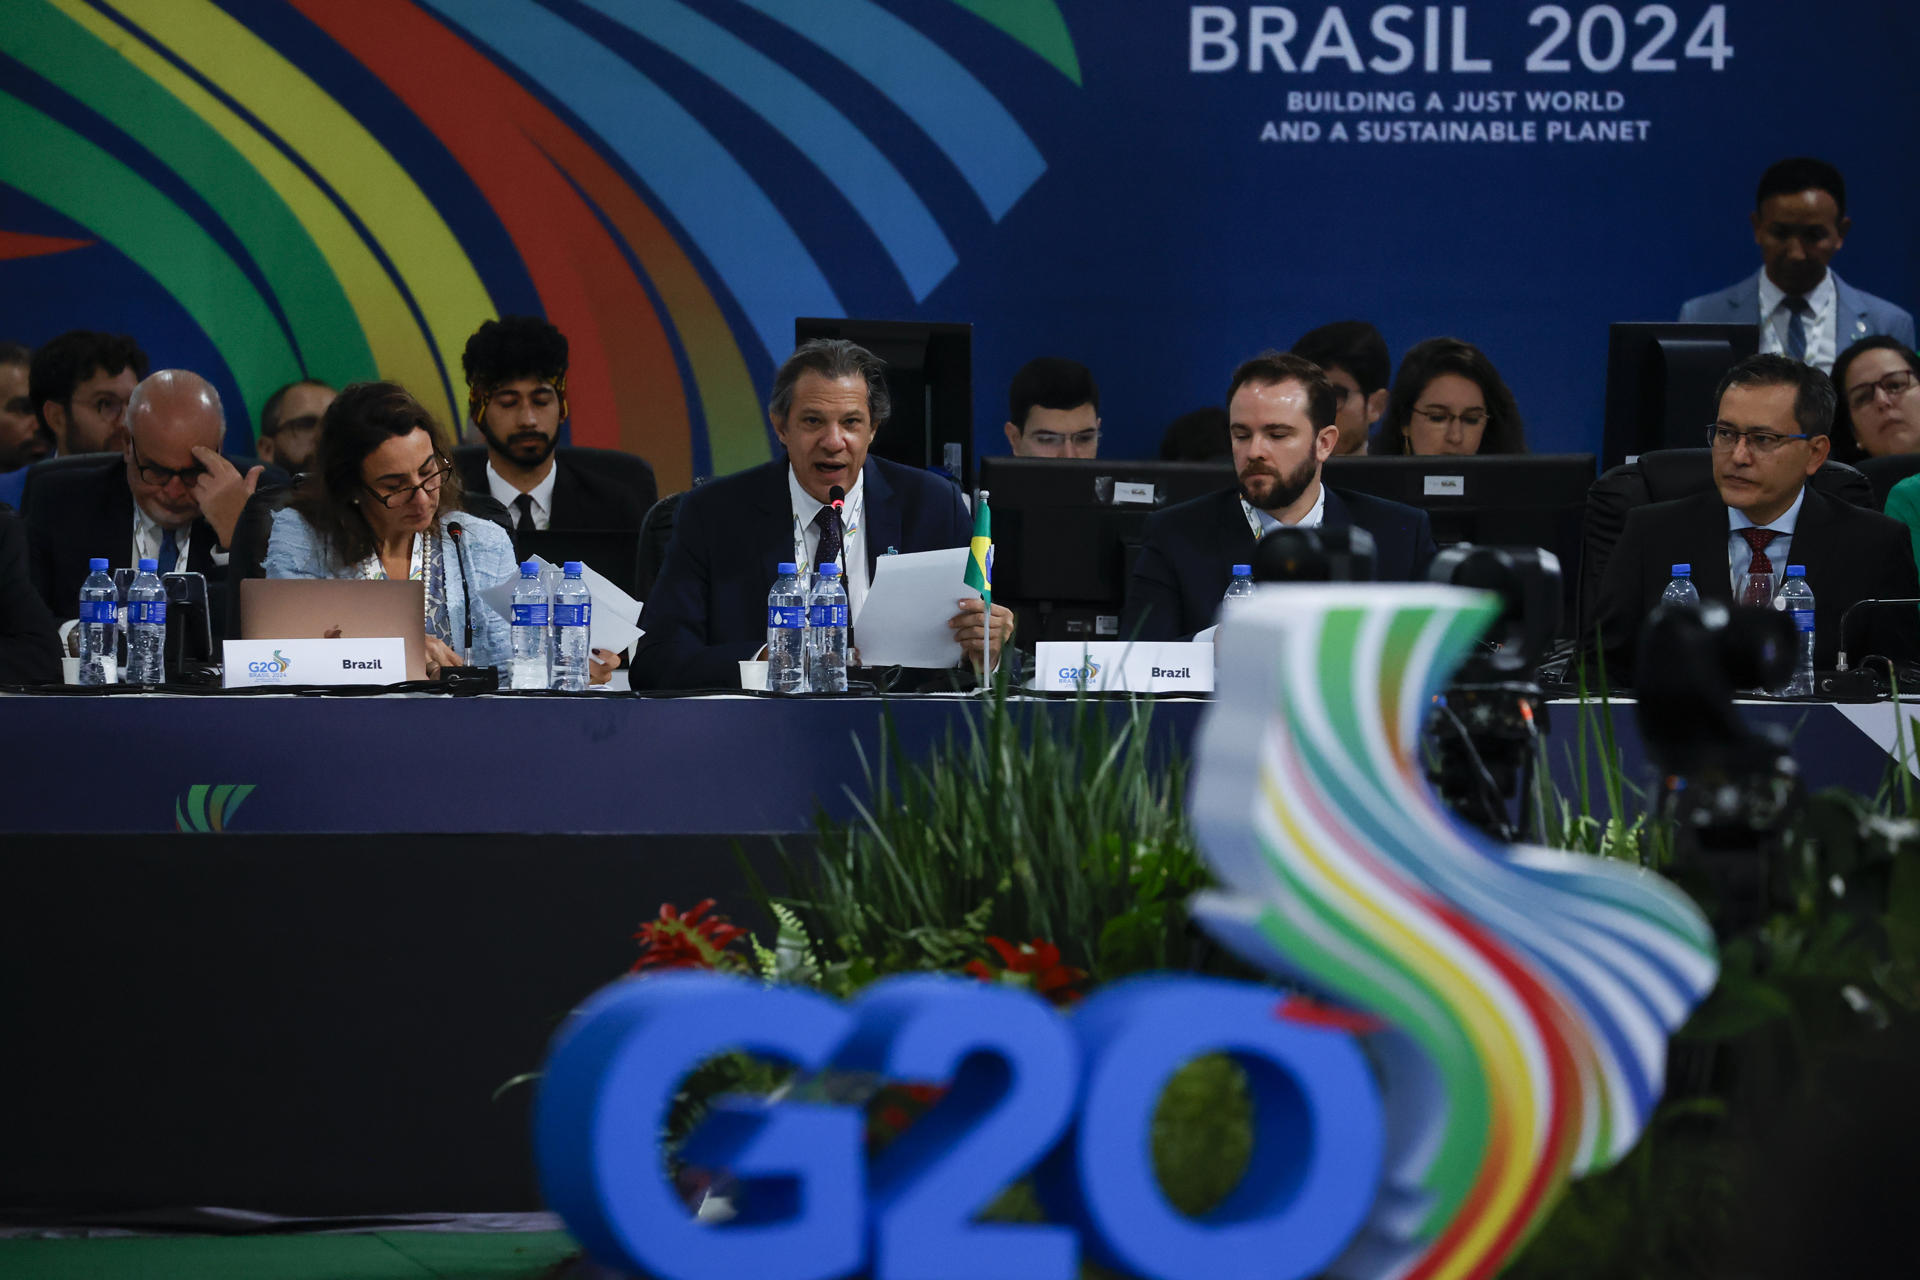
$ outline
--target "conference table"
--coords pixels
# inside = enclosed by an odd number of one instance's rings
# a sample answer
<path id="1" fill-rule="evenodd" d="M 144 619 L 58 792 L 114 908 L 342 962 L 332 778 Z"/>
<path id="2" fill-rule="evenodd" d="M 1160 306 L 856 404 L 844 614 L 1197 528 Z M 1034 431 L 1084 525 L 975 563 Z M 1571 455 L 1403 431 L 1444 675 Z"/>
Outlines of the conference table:
<path id="1" fill-rule="evenodd" d="M 817 821 L 849 817 L 888 723 L 903 754 L 918 760 L 981 712 L 972 696 L 297 695 L 72 693 L 0 696 L 9 750 L 5 840 L 8 892 L 0 897 L 0 1023 L 14 1032 L 0 1080 L 11 1107 L 0 1204 L 42 1206 L 51 1214 L 207 1203 L 307 1215 L 527 1209 L 538 1205 L 527 1148 L 529 1088 L 495 1089 L 539 1064 L 545 1043 L 575 1003 L 631 966 L 634 930 L 667 900 L 685 907 L 710 896 L 737 919 L 760 924 L 748 876 L 781 886 L 787 860 L 810 857 Z M 1790 728 L 1807 785 L 1873 791 L 1887 773 L 1894 708 L 1778 703 L 1747 705 L 1747 718 Z M 1208 709 L 1206 699 L 1166 697 L 1150 706 L 1154 751 L 1188 749 Z M 1569 793 L 1574 705 L 1551 706 L 1553 772 Z M 1651 777 L 1629 706 L 1614 707 L 1615 734 L 1628 777 Z M 1069 715 L 1070 700 L 1033 698 L 1032 714 Z"/>

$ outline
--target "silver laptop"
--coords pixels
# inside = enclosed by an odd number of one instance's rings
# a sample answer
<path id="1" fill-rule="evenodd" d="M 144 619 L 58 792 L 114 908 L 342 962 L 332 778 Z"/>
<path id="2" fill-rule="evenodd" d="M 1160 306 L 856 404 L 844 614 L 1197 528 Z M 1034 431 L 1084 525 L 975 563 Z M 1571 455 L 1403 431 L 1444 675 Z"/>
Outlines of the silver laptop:
<path id="1" fill-rule="evenodd" d="M 424 635 L 424 583 L 419 581 L 352 579 L 248 579 L 240 583 L 242 639 L 399 638 L 404 642 L 407 680 L 426 679 Z"/>

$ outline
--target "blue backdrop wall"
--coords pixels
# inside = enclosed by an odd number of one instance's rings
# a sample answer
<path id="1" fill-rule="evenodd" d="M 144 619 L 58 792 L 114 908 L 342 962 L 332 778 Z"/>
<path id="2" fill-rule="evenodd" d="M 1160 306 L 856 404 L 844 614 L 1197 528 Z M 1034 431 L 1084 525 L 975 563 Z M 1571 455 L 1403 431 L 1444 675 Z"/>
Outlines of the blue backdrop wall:
<path id="1" fill-rule="evenodd" d="M 1759 171 L 1784 154 L 1818 153 L 1847 173 L 1856 228 L 1835 264 L 1851 282 L 1910 307 L 1920 298 L 1912 214 L 1920 188 L 1906 143 L 1920 94 L 1910 73 L 1920 10 L 1888 0 L 1645 4 L 1227 5 L 1111 0 L 9 0 L 0 49 L 0 335 L 34 343 L 75 325 L 133 331 L 157 360 L 210 372 L 226 394 L 239 447 L 267 393 L 295 376 L 400 378 L 457 421 L 461 341 L 488 314 L 540 311 L 575 341 L 573 439 L 631 448 L 656 460 L 667 487 L 770 456 L 761 402 L 797 314 L 964 320 L 975 324 L 977 443 L 997 450 L 1007 377 L 1036 353 L 1084 359 L 1104 384 L 1109 453 L 1151 454 L 1167 421 L 1217 397 L 1237 360 L 1331 318 L 1372 318 L 1395 351 L 1442 332 L 1483 345 L 1514 386 L 1536 450 L 1596 448 L 1608 321 L 1673 318 L 1681 301 L 1757 269 L 1746 217 Z"/>

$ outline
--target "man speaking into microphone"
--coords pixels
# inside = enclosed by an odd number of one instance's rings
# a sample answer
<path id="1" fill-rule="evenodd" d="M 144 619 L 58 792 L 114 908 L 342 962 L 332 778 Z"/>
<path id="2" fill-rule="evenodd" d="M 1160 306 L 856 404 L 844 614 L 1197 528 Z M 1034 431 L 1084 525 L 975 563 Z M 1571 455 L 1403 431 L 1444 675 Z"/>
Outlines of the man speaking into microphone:
<path id="1" fill-rule="evenodd" d="M 697 487 L 682 499 L 663 566 L 639 623 L 645 634 L 635 650 L 632 677 L 635 689 L 733 688 L 738 686 L 738 661 L 754 658 L 766 640 L 766 596 L 783 561 L 795 561 L 804 577 L 824 563 L 840 564 L 856 621 L 880 555 L 965 547 L 972 537 L 972 523 L 957 487 L 931 473 L 868 456 L 869 447 L 891 408 L 881 360 L 845 339 L 819 339 L 799 347 L 776 374 L 768 413 L 786 457 Z M 971 664 L 993 666 L 1014 625 L 1009 610 L 959 598 L 949 625 Z"/>

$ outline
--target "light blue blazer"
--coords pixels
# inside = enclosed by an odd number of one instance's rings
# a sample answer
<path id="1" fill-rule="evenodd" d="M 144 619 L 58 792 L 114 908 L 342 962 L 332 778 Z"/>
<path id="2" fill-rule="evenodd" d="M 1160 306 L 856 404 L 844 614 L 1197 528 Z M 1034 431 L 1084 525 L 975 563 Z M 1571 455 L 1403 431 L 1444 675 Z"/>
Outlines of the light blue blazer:
<path id="1" fill-rule="evenodd" d="M 1848 285 L 1829 268 L 1836 290 L 1836 356 L 1862 337 L 1888 335 L 1900 340 L 1910 351 L 1915 345 L 1915 322 L 1911 314 L 1896 305 Z M 1759 321 L 1759 271 L 1750 277 L 1726 289 L 1689 300 L 1682 307 L 1679 320 L 1686 323 L 1754 324 Z"/>
<path id="2" fill-rule="evenodd" d="M 457 515 L 441 517 L 450 628 L 456 638 L 463 636 L 469 606 L 460 588 L 460 570 L 455 561 L 457 552 L 444 527 L 455 518 L 461 523 L 466 543 L 466 568 L 474 598 L 473 665 L 506 668 L 512 655 L 509 622 L 479 598 L 482 592 L 519 577 L 511 540 L 500 527 L 487 519 Z M 268 578 L 332 579 L 353 576 L 297 511 L 290 508 L 274 512 L 268 551 L 262 563 Z"/>

